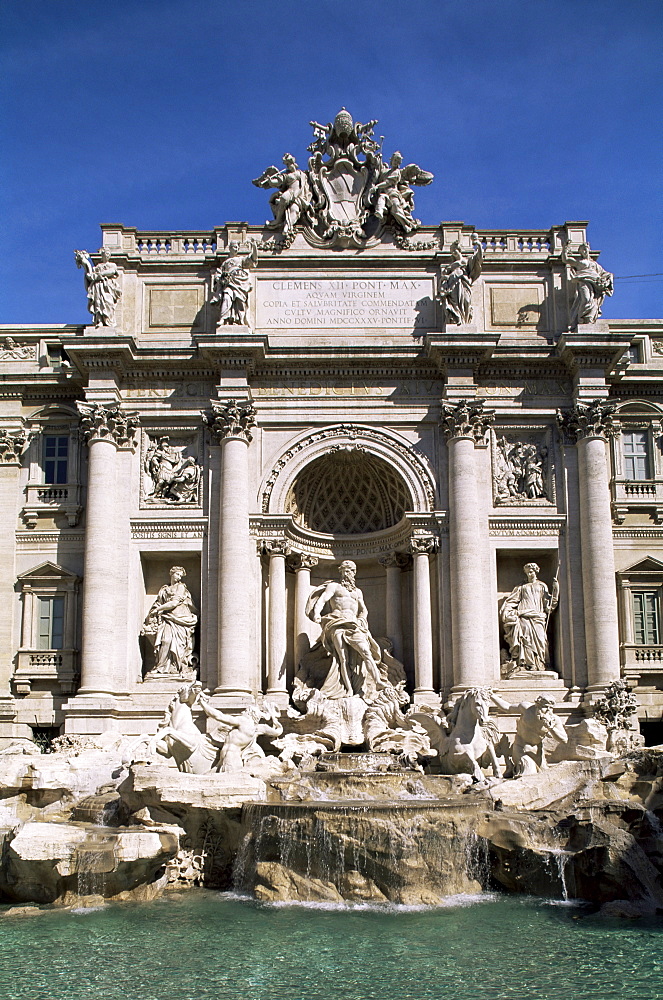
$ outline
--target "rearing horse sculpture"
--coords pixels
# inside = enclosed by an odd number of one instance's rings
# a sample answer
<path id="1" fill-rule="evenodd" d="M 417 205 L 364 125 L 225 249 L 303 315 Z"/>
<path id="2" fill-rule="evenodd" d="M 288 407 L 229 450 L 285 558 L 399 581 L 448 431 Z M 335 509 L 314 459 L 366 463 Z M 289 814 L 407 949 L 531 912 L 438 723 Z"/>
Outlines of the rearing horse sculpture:
<path id="1" fill-rule="evenodd" d="M 447 719 L 448 734 L 435 721 L 418 713 L 413 717 L 424 725 L 430 737 L 432 746 L 438 750 L 441 772 L 447 774 L 471 774 L 474 781 L 479 782 L 485 780 L 480 767 L 491 763 L 495 777 L 501 777 L 502 773 L 497 757 L 495 746 L 500 737 L 497 727 L 489 718 L 490 690 L 483 688 L 469 688 L 456 702 Z"/>

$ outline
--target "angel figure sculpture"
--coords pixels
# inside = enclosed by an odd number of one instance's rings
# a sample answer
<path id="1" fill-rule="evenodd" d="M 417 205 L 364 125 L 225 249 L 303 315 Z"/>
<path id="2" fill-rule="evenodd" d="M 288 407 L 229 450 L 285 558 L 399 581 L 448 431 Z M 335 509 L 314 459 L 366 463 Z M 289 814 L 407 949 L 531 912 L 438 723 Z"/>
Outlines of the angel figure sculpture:
<path id="1" fill-rule="evenodd" d="M 420 221 L 413 217 L 414 203 L 414 193 L 409 185 L 413 184 L 421 186 L 430 184 L 434 178 L 433 174 L 423 170 L 414 163 L 402 167 L 403 158 L 401 153 L 397 151 L 391 156 L 389 166 L 382 164 L 382 172 L 369 197 L 374 203 L 374 215 L 383 222 L 389 214 L 396 224 L 408 234 L 419 227 Z"/>
<path id="2" fill-rule="evenodd" d="M 240 254 L 240 244 L 236 241 L 231 241 L 228 248 L 229 255 L 217 270 L 213 280 L 213 292 L 209 302 L 220 305 L 219 324 L 234 324 L 245 325 L 247 321 L 248 300 L 251 289 L 251 278 L 248 269 L 256 266 L 258 258 L 257 243 L 252 239 L 248 242 L 250 249 L 248 254 Z"/>
<path id="3" fill-rule="evenodd" d="M 444 307 L 446 323 L 457 325 L 471 323 L 473 314 L 471 296 L 473 284 L 481 273 L 483 256 L 481 246 L 474 235 L 473 252 L 469 257 L 465 257 L 457 240 L 451 246 L 452 261 L 441 271 L 438 296 Z"/>
<path id="4" fill-rule="evenodd" d="M 312 193 L 306 171 L 299 169 L 294 157 L 287 152 L 282 158 L 286 168 L 282 171 L 273 166 L 266 168 L 262 175 L 251 182 L 256 186 L 263 188 L 277 188 L 269 200 L 274 219 L 265 223 L 268 229 L 278 229 L 282 227 L 284 234 L 290 234 L 300 220 L 309 218 L 312 199 Z"/>
<path id="5" fill-rule="evenodd" d="M 93 315 L 94 327 L 115 327 L 115 315 L 116 305 L 121 295 L 119 284 L 120 270 L 110 259 L 110 253 L 105 247 L 100 251 L 101 261 L 97 265 L 93 265 L 88 251 L 74 251 L 77 266 L 84 269 L 89 312 Z"/>

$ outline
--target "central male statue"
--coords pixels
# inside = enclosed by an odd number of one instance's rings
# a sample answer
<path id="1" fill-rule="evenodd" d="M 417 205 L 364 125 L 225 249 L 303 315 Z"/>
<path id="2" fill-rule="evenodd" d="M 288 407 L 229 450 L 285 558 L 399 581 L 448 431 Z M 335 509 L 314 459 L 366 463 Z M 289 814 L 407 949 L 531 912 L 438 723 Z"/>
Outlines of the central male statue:
<path id="1" fill-rule="evenodd" d="M 371 699 L 384 684 L 378 665 L 382 659 L 380 647 L 370 633 L 367 621 L 368 614 L 361 590 L 355 585 L 356 567 L 354 562 L 347 560 L 340 564 L 340 582 L 328 581 L 311 592 L 306 605 L 307 616 L 321 625 L 321 644 L 334 661 L 322 686 L 322 692 L 329 698 L 351 697 L 356 694 Z M 329 610 L 324 614 L 325 605 L 329 605 Z"/>

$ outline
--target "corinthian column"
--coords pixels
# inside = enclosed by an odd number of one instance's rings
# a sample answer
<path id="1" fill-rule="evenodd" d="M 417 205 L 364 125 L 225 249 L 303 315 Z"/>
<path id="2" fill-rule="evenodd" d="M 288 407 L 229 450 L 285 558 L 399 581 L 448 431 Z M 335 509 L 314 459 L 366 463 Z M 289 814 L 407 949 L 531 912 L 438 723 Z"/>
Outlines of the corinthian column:
<path id="1" fill-rule="evenodd" d="M 267 652 L 268 656 L 268 681 L 267 694 L 268 698 L 283 707 L 287 707 L 288 701 L 286 667 L 287 629 L 286 560 L 290 550 L 284 539 L 273 539 L 260 543 L 261 553 L 269 556 L 269 595 Z"/>
<path id="2" fill-rule="evenodd" d="M 311 589 L 311 571 L 318 563 L 318 557 L 303 553 L 296 553 L 290 558 L 295 570 L 295 599 L 294 626 L 295 670 L 297 670 L 301 657 L 310 649 L 309 634 L 308 630 L 310 620 L 306 614 L 306 605 Z"/>
<path id="3" fill-rule="evenodd" d="M 402 567 L 408 563 L 408 558 L 404 553 L 392 552 L 378 561 L 386 569 L 386 634 L 393 644 L 393 654 L 396 659 L 402 660 L 403 656 L 402 611 L 401 580 Z"/>
<path id="4" fill-rule="evenodd" d="M 250 586 L 251 558 L 249 544 L 248 446 L 252 439 L 251 429 L 255 424 L 255 409 L 249 401 L 230 399 L 223 402 L 212 401 L 212 415 L 207 417 L 208 426 L 222 448 L 221 465 L 219 536 L 218 626 L 218 660 L 216 693 L 224 696 L 227 701 L 245 700 L 252 690 L 250 615 Z"/>
<path id="5" fill-rule="evenodd" d="M 433 661 L 430 575 L 429 556 L 437 550 L 437 538 L 431 535 L 411 537 L 408 548 L 412 554 L 414 571 L 414 634 L 415 702 L 419 704 L 438 700 L 433 688 Z"/>
<path id="6" fill-rule="evenodd" d="M 481 536 L 476 475 L 475 446 L 484 440 L 488 426 L 494 419 L 493 411 L 485 411 L 482 401 L 463 400 L 453 406 L 442 401 L 441 428 L 447 440 L 449 456 L 449 497 L 450 583 L 454 688 L 462 689 L 485 683 L 484 652 L 483 592 L 486 585 L 482 572 Z"/>
<path id="7" fill-rule="evenodd" d="M 118 448 L 131 446 L 138 423 L 137 415 L 124 413 L 118 403 L 107 405 L 78 402 L 82 433 L 89 450 L 88 463 L 82 616 L 81 683 L 78 694 L 116 693 L 124 687 L 126 651 L 119 640 L 125 633 L 113 612 L 116 598 L 116 581 L 120 571 L 117 559 L 117 542 L 115 526 L 117 501 L 116 492 L 116 465 Z"/>
<path id="8" fill-rule="evenodd" d="M 589 689 L 601 689 L 620 677 L 618 617 L 608 469 L 606 446 L 608 439 L 618 433 L 618 425 L 614 419 L 615 405 L 604 400 L 597 400 L 587 404 L 577 403 L 574 409 L 565 413 L 558 411 L 558 422 L 576 444 L 578 455 L 581 549 L 584 611 Z"/>

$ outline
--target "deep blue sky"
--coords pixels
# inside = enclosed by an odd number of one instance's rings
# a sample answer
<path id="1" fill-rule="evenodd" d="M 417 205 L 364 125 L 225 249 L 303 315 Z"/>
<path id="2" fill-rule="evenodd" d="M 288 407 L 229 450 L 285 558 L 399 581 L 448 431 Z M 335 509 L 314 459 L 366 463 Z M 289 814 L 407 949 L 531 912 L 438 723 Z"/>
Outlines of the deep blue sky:
<path id="1" fill-rule="evenodd" d="M 209 229 L 228 220 L 259 223 L 268 217 L 267 193 L 252 186 L 250 181 L 289 150 L 302 162 L 311 136 L 308 120 L 329 121 L 343 104 L 361 122 L 377 117 L 386 153 L 400 148 L 406 159 L 436 173 L 434 184 L 416 193 L 417 214 L 425 224 L 461 219 L 480 228 L 545 228 L 566 220 L 589 219 L 591 244 L 602 251 L 601 263 L 619 276 L 663 272 L 662 150 L 663 2 L 655 0 L 335 0 L 0 0 L 2 71 L 3 226 L 0 249 L 1 323 L 88 322 L 82 276 L 74 265 L 73 248 L 97 249 L 100 222 L 117 222 L 143 229 Z M 605 317 L 663 317 L 663 278 L 617 282 L 617 292 L 604 308 Z"/>

